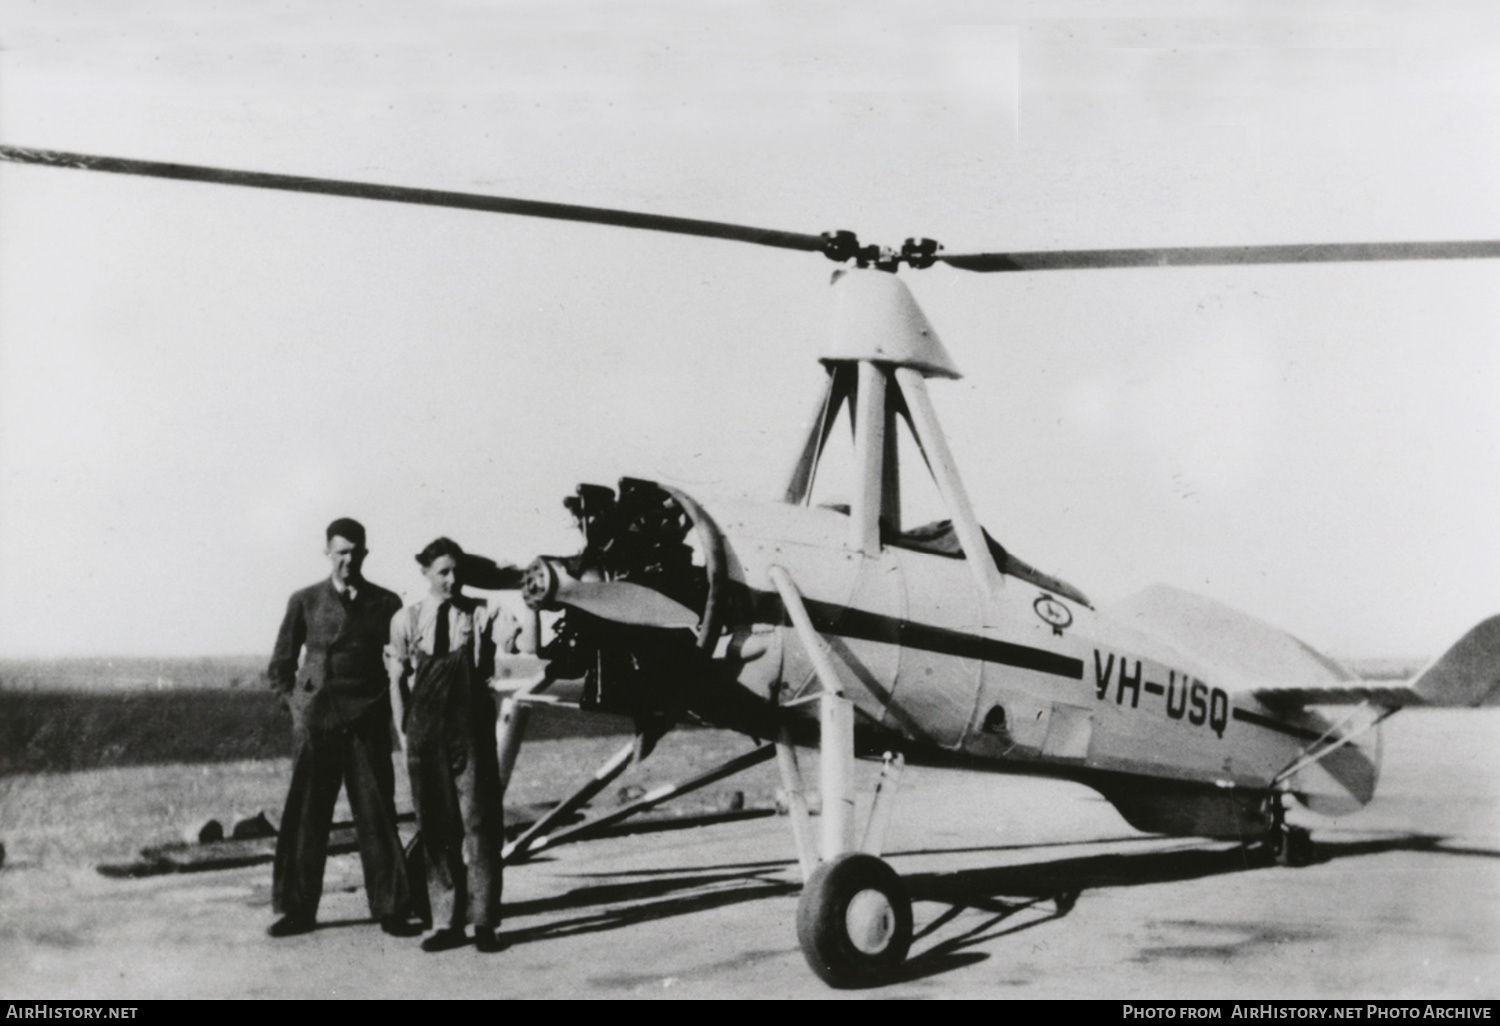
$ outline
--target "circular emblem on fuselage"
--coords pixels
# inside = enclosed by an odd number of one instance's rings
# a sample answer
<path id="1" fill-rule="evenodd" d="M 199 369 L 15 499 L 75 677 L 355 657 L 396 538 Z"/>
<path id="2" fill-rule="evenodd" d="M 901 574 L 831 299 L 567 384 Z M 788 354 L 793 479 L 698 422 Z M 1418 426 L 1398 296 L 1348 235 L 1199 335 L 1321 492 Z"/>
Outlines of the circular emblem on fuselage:
<path id="1" fill-rule="evenodd" d="M 1050 595 L 1043 593 L 1033 603 L 1034 610 L 1040 619 L 1052 626 L 1054 634 L 1061 635 L 1064 629 L 1072 624 L 1073 620 L 1072 614 L 1068 607 Z"/>

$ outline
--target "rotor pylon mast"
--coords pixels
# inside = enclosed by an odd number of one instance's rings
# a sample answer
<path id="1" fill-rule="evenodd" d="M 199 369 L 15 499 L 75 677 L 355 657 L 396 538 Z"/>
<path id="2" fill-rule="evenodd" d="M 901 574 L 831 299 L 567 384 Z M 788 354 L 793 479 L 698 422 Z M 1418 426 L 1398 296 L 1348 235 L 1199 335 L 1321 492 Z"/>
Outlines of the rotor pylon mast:
<path id="1" fill-rule="evenodd" d="M 961 374 L 901 279 L 885 271 L 844 269 L 834 274 L 835 306 L 831 343 L 819 357 L 829 370 L 827 389 L 790 476 L 784 499 L 792 504 L 808 502 L 834 422 L 846 404 L 852 419 L 856 479 L 849 511 L 849 549 L 868 554 L 877 553 L 884 537 L 900 531 L 901 477 L 896 441 L 897 420 L 906 420 L 946 508 L 985 609 L 1003 586 L 1003 579 L 977 519 L 925 386 L 927 377 L 960 378 Z"/>

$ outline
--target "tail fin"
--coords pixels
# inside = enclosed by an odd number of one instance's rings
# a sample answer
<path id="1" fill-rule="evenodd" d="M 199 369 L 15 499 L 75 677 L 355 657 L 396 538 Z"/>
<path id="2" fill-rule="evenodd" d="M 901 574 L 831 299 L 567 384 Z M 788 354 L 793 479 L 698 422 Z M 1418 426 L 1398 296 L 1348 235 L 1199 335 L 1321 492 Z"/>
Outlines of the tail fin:
<path id="1" fill-rule="evenodd" d="M 1446 707 L 1472 707 L 1500 705 L 1500 614 L 1480 622 L 1435 661 L 1412 680 L 1409 687 L 1421 697 L 1427 705 Z"/>

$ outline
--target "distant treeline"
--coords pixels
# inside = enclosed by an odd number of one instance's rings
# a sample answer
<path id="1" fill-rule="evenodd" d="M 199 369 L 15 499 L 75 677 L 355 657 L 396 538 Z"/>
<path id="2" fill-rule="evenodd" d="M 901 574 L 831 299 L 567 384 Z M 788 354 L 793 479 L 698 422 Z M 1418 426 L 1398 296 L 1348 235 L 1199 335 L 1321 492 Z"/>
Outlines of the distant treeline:
<path id="1" fill-rule="evenodd" d="M 1430 660 L 1426 658 L 1410 657 L 1391 657 L 1387 658 L 1353 658 L 1342 660 L 1343 664 L 1361 679 L 1379 681 L 1403 681 L 1408 680 L 1425 667 Z"/>

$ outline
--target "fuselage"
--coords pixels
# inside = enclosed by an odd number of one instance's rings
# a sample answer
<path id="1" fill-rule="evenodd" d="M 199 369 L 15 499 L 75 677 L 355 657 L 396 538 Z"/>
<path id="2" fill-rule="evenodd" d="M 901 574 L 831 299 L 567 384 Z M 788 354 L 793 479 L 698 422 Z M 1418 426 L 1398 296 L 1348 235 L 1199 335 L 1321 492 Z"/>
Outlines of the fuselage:
<path id="1" fill-rule="evenodd" d="M 775 503 L 715 502 L 705 513 L 722 538 L 730 597 L 714 664 L 759 699 L 813 715 L 795 700 L 816 688 L 814 667 L 800 638 L 787 619 L 767 573 L 779 565 L 794 578 L 872 745 L 899 743 L 916 760 L 957 763 L 1004 772 L 1036 773 L 1080 780 L 1102 791 L 1135 826 L 1160 832 L 1236 837 L 1265 831 L 1264 801 L 1273 779 L 1329 728 L 1328 721 L 1304 710 L 1291 712 L 1269 709 L 1231 679 L 1234 675 L 1096 611 L 1078 596 L 1008 575 L 989 598 L 979 595 L 963 559 L 889 544 L 870 554 L 849 547 L 846 515 L 838 510 Z M 1351 751 L 1333 771 L 1318 767 L 1303 776 L 1363 804 L 1374 790 L 1375 766 L 1362 753 Z"/>

